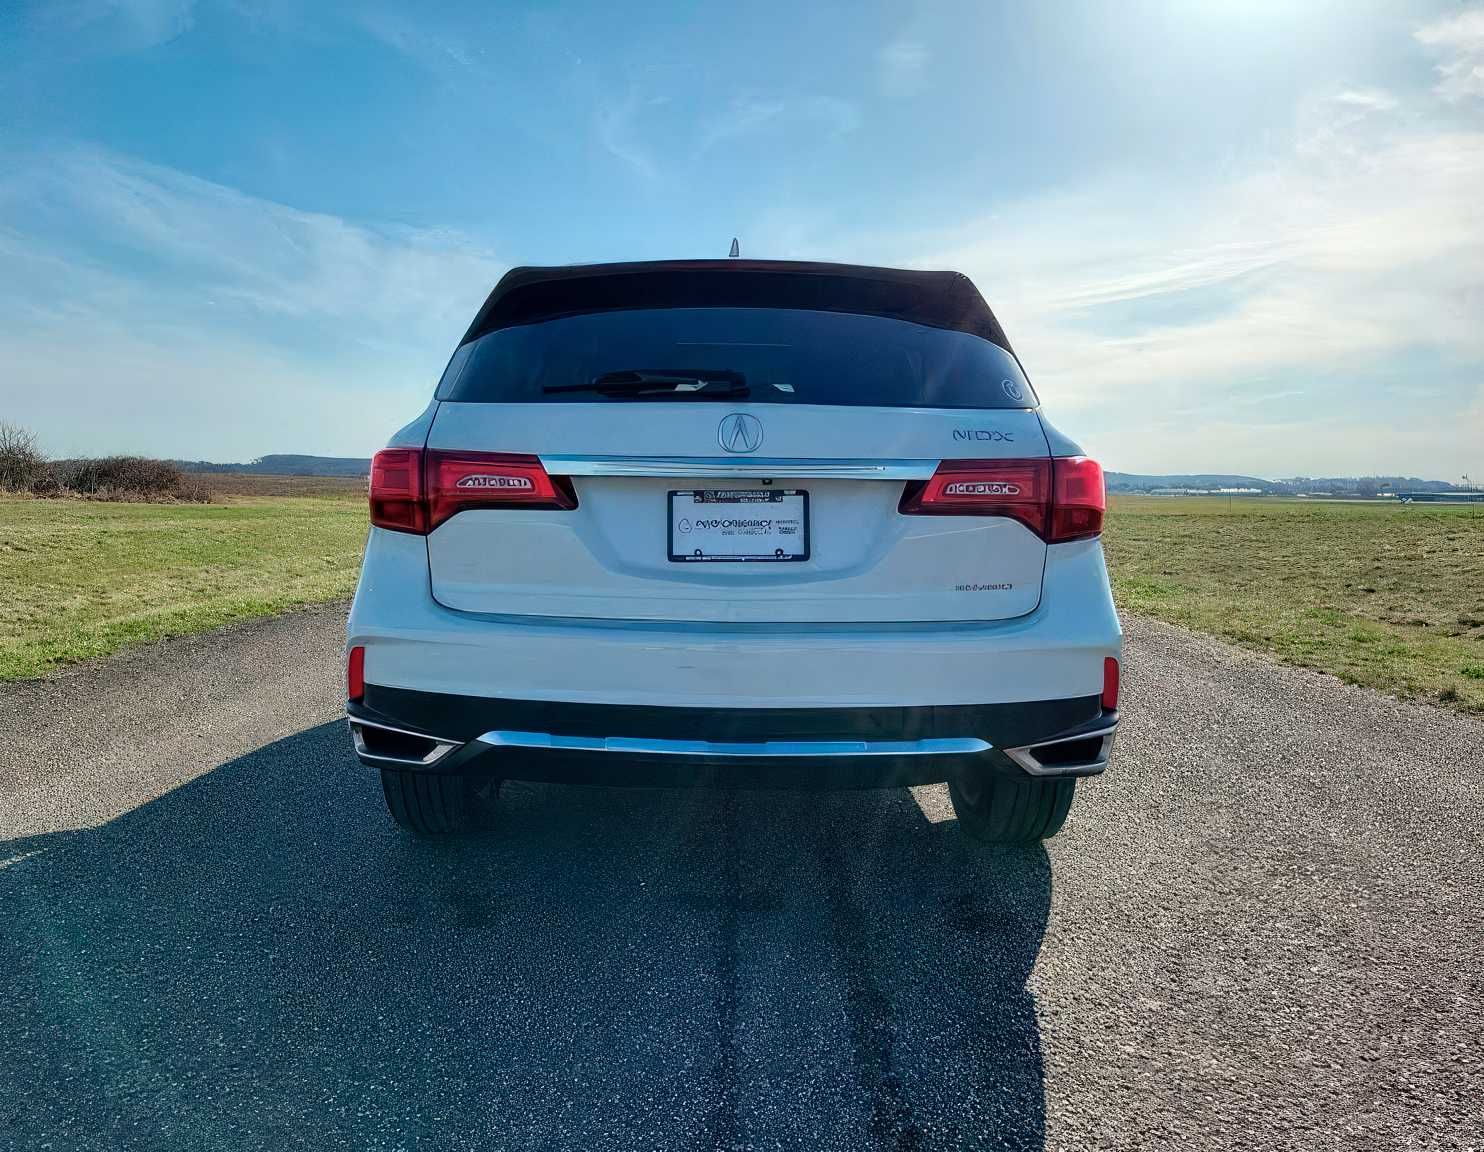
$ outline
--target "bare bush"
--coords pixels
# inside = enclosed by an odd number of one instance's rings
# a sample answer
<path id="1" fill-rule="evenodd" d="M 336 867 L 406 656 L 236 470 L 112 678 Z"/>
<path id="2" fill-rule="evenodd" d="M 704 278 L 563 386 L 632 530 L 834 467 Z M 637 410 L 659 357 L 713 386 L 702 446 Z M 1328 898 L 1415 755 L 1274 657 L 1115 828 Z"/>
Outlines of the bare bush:
<path id="1" fill-rule="evenodd" d="M 59 461 L 56 466 L 62 485 L 78 493 L 90 495 L 112 490 L 164 495 L 173 492 L 183 478 L 183 472 L 173 463 L 132 456 L 116 456 Z"/>
<path id="2" fill-rule="evenodd" d="M 200 482 L 188 477 L 179 466 L 169 461 L 131 456 L 116 456 L 58 461 L 53 466 L 62 490 L 95 499 L 124 501 L 177 500 L 195 502 L 210 502 L 210 492 Z"/>
<path id="3" fill-rule="evenodd" d="M 32 495 L 47 497 L 64 495 L 61 484 L 51 463 L 47 462 L 45 466 L 33 479 L 29 486 L 28 490 Z"/>
<path id="4" fill-rule="evenodd" d="M 173 494 L 174 499 L 184 502 L 201 503 L 211 503 L 214 499 L 212 489 L 197 476 L 188 475 L 183 477 Z"/>
<path id="5" fill-rule="evenodd" d="M 194 475 L 187 474 L 174 462 L 134 456 L 118 456 L 49 461 L 37 447 L 35 435 L 19 426 L 0 421 L 0 490 L 49 497 L 80 496 L 87 499 L 110 501 L 168 502 L 173 501 L 208 503 L 213 499 L 210 488 Z"/>
<path id="6" fill-rule="evenodd" d="M 36 436 L 20 426 L 0 421 L 0 489 L 15 492 L 31 491 L 37 484 L 46 482 L 49 472 L 49 463 L 36 445 Z"/>

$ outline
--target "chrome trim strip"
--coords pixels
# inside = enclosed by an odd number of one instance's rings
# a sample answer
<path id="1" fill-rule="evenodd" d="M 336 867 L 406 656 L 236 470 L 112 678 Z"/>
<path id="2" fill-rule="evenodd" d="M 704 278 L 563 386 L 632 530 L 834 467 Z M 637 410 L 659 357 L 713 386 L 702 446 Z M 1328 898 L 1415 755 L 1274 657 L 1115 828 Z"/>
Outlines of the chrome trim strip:
<path id="1" fill-rule="evenodd" d="M 591 737 L 556 735 L 538 732 L 492 731 L 476 738 L 482 743 L 500 747 L 569 752 L 615 753 L 733 758 L 808 758 L 874 756 L 973 755 L 989 750 L 992 745 L 978 738 L 943 738 L 901 741 L 775 741 L 738 743 L 627 737 Z"/>
<path id="2" fill-rule="evenodd" d="M 385 763 L 420 765 L 425 766 L 435 764 L 459 746 L 458 742 L 432 736 L 428 734 L 368 721 L 355 717 L 346 717 L 357 755 L 367 760 Z M 421 758 L 388 756 L 368 751 L 361 731 L 362 727 L 367 727 L 426 740 L 433 742 L 433 748 Z"/>
<path id="3" fill-rule="evenodd" d="M 731 460 L 705 457 L 630 457 L 574 455 L 544 455 L 539 458 L 549 474 L 571 476 L 626 476 L 684 478 L 688 477 L 817 478 L 896 480 L 928 479 L 935 472 L 938 462 L 933 460 L 889 459 L 884 460 L 757 458 Z"/>
<path id="4" fill-rule="evenodd" d="M 1069 776 L 1089 776 L 1098 774 L 1105 770 L 1109 761 L 1117 728 L 1115 724 L 1100 729 L 1096 729 L 1020 747 L 1003 749 L 1005 754 L 1028 773 L 1040 777 Z M 1101 741 L 1096 756 L 1086 761 L 1067 764 L 1043 765 L 1035 755 L 1035 750 L 1069 742 L 1091 739 L 1101 737 Z"/>

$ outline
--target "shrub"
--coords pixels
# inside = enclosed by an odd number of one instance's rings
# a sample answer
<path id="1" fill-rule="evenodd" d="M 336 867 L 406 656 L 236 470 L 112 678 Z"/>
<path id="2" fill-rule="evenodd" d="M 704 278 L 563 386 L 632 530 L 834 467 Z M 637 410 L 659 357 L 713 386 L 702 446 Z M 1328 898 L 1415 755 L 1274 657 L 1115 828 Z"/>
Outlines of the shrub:
<path id="1" fill-rule="evenodd" d="M 57 462 L 58 477 L 63 486 L 81 494 L 93 495 L 111 491 L 137 492 L 141 494 L 166 495 L 178 488 L 185 475 L 177 466 L 169 462 L 129 456 L 115 456 L 63 461 Z"/>
<path id="2" fill-rule="evenodd" d="M 112 501 L 176 501 L 208 503 L 213 499 L 210 489 L 198 478 L 187 474 L 173 462 L 134 456 L 119 456 L 50 461 L 37 448 L 35 435 L 23 428 L 0 421 L 0 490 L 49 497 L 81 496 L 90 499 Z"/>
<path id="3" fill-rule="evenodd" d="M 46 480 L 49 474 L 49 463 L 36 446 L 36 438 L 34 434 L 16 425 L 0 422 L 0 489 L 16 492 L 30 491 L 40 482 Z"/>
<path id="4" fill-rule="evenodd" d="M 204 503 L 211 503 L 214 499 L 212 490 L 205 482 L 196 477 L 187 475 L 182 478 L 173 495 L 176 500 L 185 502 Z"/>
<path id="5" fill-rule="evenodd" d="M 54 469 L 59 486 L 65 491 L 100 500 L 180 500 L 194 502 L 210 502 L 210 492 L 198 480 L 190 479 L 174 462 L 131 456 L 75 459 L 55 462 Z"/>
<path id="6" fill-rule="evenodd" d="M 57 496 L 63 494 L 62 488 L 54 467 L 48 461 L 43 469 L 34 477 L 29 486 L 28 491 L 34 496 Z"/>

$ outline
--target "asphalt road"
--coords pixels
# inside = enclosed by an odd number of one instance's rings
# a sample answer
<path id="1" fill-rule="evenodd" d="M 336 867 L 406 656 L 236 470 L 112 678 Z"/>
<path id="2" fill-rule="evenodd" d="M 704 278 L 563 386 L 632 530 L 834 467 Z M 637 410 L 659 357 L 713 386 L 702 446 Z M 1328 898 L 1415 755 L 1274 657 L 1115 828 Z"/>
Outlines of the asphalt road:
<path id="1" fill-rule="evenodd" d="M 507 787 L 497 833 L 449 843 L 417 843 L 391 825 L 339 722 L 341 614 L 326 609 L 145 649 L 55 678 L 0 690 L 0 1148 L 205 1148 L 897 1149 L 932 1148 L 1484 1148 L 1484 722 L 1342 686 L 1163 626 L 1129 626 L 1125 724 L 1112 772 L 1082 788 L 1068 825 L 1047 851 L 989 852 L 960 837 L 941 789 L 826 795 Z"/>

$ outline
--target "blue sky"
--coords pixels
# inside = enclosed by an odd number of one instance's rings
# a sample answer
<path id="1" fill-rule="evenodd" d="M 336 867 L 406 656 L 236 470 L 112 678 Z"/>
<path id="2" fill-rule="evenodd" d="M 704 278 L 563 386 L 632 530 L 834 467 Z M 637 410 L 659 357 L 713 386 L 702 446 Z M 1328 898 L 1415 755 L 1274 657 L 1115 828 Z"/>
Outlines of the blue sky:
<path id="1" fill-rule="evenodd" d="M 32 427 L 54 454 L 124 451 L 231 460 L 277 451 L 367 455 L 424 403 L 459 333 L 501 271 L 514 264 L 723 254 L 733 234 L 749 255 L 960 268 L 995 306 L 1055 419 L 1113 468 L 1138 471 L 1242 471 L 1265 475 L 1395 472 L 1450 478 L 1484 472 L 1484 5 L 1203 0 L 1158 4 L 943 4 L 629 5 L 297 6 L 266 0 L 77 0 L 2 9 L 0 31 L 0 418 Z"/>

